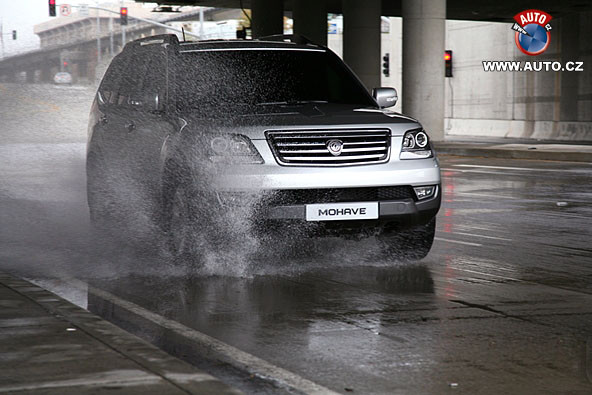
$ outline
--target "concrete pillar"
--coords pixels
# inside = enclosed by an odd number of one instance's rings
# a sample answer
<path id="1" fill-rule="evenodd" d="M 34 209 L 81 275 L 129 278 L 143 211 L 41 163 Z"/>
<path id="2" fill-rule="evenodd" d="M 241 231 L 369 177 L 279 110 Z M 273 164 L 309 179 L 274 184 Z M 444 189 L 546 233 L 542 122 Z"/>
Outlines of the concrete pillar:
<path id="1" fill-rule="evenodd" d="M 327 38 L 328 30 L 327 21 L 326 0 L 294 0 L 293 7 L 294 33 L 300 35 L 304 36 L 318 44 L 326 46 L 327 44 Z"/>
<path id="2" fill-rule="evenodd" d="M 33 69 L 29 69 L 31 70 L 26 70 L 26 82 L 29 83 L 35 83 L 35 70 Z"/>
<path id="3" fill-rule="evenodd" d="M 41 82 L 51 82 L 53 81 L 52 79 L 51 68 L 50 66 L 46 66 L 41 69 Z"/>
<path id="4" fill-rule="evenodd" d="M 252 0 L 252 32 L 253 38 L 258 38 L 264 36 L 279 34 L 283 34 L 283 0 Z"/>
<path id="5" fill-rule="evenodd" d="M 380 85 L 381 49 L 381 38 L 380 34 L 381 18 L 381 0 L 343 0 L 342 4 L 343 14 L 343 59 L 352 69 L 358 76 L 369 90 Z"/>
<path id="6" fill-rule="evenodd" d="M 446 0 L 402 0 L 403 29 L 403 88 L 402 92 L 403 112 L 418 119 L 433 140 L 440 141 L 444 140 L 444 126 L 445 74 L 443 57 L 445 41 Z"/>
<path id="7" fill-rule="evenodd" d="M 574 61 L 579 60 L 580 28 L 580 19 L 579 14 L 575 13 L 561 17 L 560 22 L 560 55 L 563 66 L 569 61 Z M 560 72 L 561 81 L 560 98 L 560 121 L 577 121 L 578 117 L 578 96 L 579 88 L 578 84 L 580 73 L 576 72 Z"/>

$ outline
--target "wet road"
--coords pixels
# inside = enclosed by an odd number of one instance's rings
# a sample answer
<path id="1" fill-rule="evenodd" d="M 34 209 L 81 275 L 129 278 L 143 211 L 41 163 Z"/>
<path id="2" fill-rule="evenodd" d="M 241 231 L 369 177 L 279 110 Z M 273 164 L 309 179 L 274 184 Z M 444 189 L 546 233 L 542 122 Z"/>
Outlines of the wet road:
<path id="1" fill-rule="evenodd" d="M 444 199 L 438 219 L 437 238 L 430 255 L 419 263 L 389 262 L 375 255 L 374 240 L 344 241 L 329 239 L 312 241 L 300 256 L 253 264 L 237 245 L 215 262 L 207 273 L 191 274 L 163 259 L 136 249 L 100 243 L 89 233 L 85 199 L 84 152 L 84 115 L 72 116 L 65 127 L 59 109 L 36 116 L 47 124 L 19 135 L 15 123 L 1 127 L 0 162 L 0 269 L 27 276 L 186 360 L 190 361 L 249 392 L 280 392 L 265 381 L 243 374 L 200 341 L 206 334 L 228 345 L 222 353 L 231 354 L 239 350 L 292 374 L 341 393 L 592 393 L 592 245 L 592 164 L 441 157 Z M 88 102 L 88 91 L 71 91 L 69 98 L 78 95 L 81 105 Z M 0 95 L 0 111 L 8 108 L 5 97 Z M 56 133 L 61 137 L 56 145 L 47 136 Z"/>

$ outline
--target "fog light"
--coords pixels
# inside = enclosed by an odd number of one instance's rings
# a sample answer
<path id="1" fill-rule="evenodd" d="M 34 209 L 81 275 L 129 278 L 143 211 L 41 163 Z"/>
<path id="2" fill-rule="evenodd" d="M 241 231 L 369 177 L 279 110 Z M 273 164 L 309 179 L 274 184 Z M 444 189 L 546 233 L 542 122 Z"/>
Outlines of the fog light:
<path id="1" fill-rule="evenodd" d="M 256 202 L 260 201 L 262 196 L 260 193 L 238 192 L 224 192 L 216 191 L 215 193 L 220 206 L 229 208 L 234 207 L 252 207 Z"/>
<path id="2" fill-rule="evenodd" d="M 418 199 L 419 200 L 421 200 L 431 197 L 435 194 L 436 188 L 436 186 L 423 186 L 419 187 L 414 187 L 415 193 Z"/>

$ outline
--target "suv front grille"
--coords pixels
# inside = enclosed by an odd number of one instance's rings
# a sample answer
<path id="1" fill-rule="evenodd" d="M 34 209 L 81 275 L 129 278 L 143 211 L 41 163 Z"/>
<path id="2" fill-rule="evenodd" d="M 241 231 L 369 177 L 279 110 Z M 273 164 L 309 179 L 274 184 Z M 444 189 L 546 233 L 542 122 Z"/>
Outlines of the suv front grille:
<path id="1" fill-rule="evenodd" d="M 325 189 L 308 189 L 280 190 L 271 192 L 263 198 L 263 202 L 270 206 L 293 205 L 324 203 L 377 201 L 411 199 L 416 200 L 415 194 L 411 186 L 392 186 L 388 187 L 341 188 Z"/>
<path id="2" fill-rule="evenodd" d="M 349 130 L 303 130 L 281 131 L 267 131 L 266 136 L 272 150 L 279 164 L 290 166 L 336 166 L 370 164 L 375 164 L 387 162 L 390 154 L 390 131 L 386 129 L 351 129 Z M 334 155 L 327 147 L 332 140 L 341 146 L 341 151 Z"/>

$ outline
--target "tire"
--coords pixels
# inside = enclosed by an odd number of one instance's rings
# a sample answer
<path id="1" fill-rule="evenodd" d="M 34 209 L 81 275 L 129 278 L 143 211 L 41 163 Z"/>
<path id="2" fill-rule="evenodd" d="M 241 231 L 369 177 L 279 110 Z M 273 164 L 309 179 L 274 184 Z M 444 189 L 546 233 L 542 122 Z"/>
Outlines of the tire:
<path id="1" fill-rule="evenodd" d="M 217 238 L 211 223 L 216 214 L 211 204 L 213 197 L 206 191 L 200 190 L 190 183 L 181 183 L 173 187 L 163 200 L 161 226 L 165 250 L 176 260 L 187 260 L 194 263 L 199 261 L 204 249 L 213 247 Z"/>
<path id="2" fill-rule="evenodd" d="M 187 191 L 187 186 L 178 185 L 170 196 L 170 201 L 166 202 L 163 217 L 163 224 L 162 224 L 165 246 L 168 252 L 175 258 L 189 258 L 195 255 L 196 251 L 191 235 L 197 230 L 196 224 L 199 222 L 199 216 L 192 202 Z"/>
<path id="3" fill-rule="evenodd" d="M 112 204 L 109 197 L 104 170 L 101 166 L 101 157 L 92 151 L 87 158 L 87 199 L 89 210 L 90 222 L 93 232 L 100 236 L 109 236 L 113 227 L 114 220 L 110 206 Z"/>
<path id="4" fill-rule="evenodd" d="M 414 226 L 410 228 L 403 228 L 391 227 L 383 229 L 382 233 L 378 236 L 378 240 L 381 246 L 383 253 L 390 258 L 413 260 L 419 260 L 424 258 L 428 255 L 433 243 L 435 235 L 436 219 L 432 218 L 427 224 Z"/>

